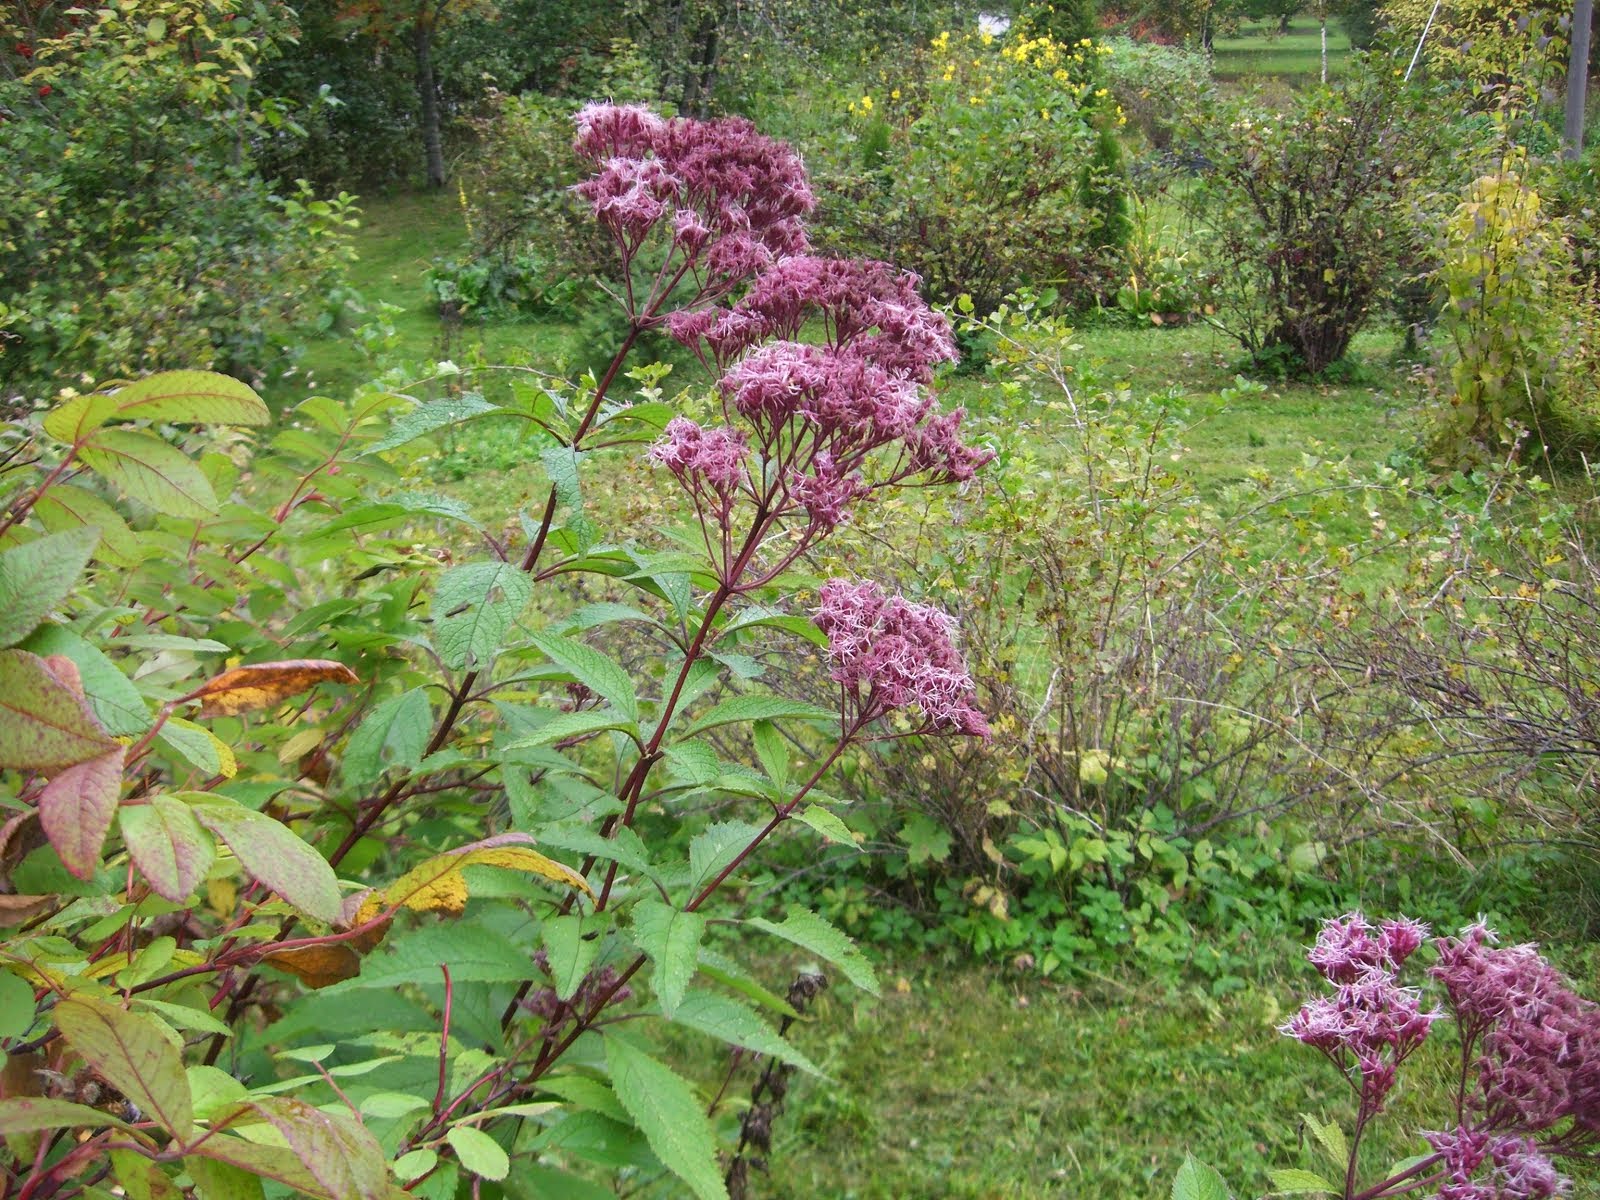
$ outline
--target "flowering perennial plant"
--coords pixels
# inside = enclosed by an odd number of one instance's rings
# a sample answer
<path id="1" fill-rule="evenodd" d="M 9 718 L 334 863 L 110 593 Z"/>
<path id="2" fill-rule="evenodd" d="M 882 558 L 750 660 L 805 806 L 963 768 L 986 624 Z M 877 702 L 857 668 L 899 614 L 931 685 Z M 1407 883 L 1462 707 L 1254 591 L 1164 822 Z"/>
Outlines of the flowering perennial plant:
<path id="1" fill-rule="evenodd" d="M 622 1162 L 675 1174 L 699 1200 L 727 1200 L 749 1167 L 740 1150 L 720 1162 L 714 1121 L 730 1089 L 707 1096 L 640 1044 L 644 1018 L 672 1021 L 778 1063 L 816 1069 L 755 1007 L 793 1019 L 792 1008 L 703 942 L 710 902 L 772 835 L 853 837 L 816 787 L 847 748 L 874 737 L 988 734 L 948 616 L 860 582 L 828 582 L 814 620 L 778 612 L 782 571 L 888 486 L 966 482 L 992 455 L 962 441 L 959 412 L 941 413 L 928 387 L 955 350 L 947 322 L 920 299 L 915 278 L 883 265 L 807 254 L 811 193 L 797 155 L 742 121 L 667 120 L 636 106 L 591 105 L 578 115 L 577 149 L 595 168 L 577 189 L 619 254 L 627 330 L 604 372 L 575 385 L 550 377 L 506 402 L 411 401 L 377 385 L 349 402 L 308 399 L 292 436 L 268 439 L 248 475 L 212 454 L 203 471 L 170 441 L 172 425 L 265 425 L 271 413 L 247 386 L 206 372 L 176 372 L 71 400 L 6 438 L 27 442 L 0 518 L 0 672 L 11 717 L 0 723 L 0 789 L 13 811 L 0 836 L 6 878 L 25 854 L 51 861 L 0 952 L 0 1051 L 39 1057 L 49 1094 L 20 1072 L 0 1083 L 0 1193 L 34 1199 L 96 1194 L 110 1171 L 128 1195 L 175 1195 L 180 1171 L 204 1194 L 249 1193 L 241 1172 L 321 1200 L 472 1193 L 525 1170 L 554 1195 Z M 511 546 L 463 507 L 386 489 L 397 468 L 378 457 L 475 414 L 530 421 L 549 489 Z M 595 454 L 641 447 L 691 498 L 706 556 L 603 541 L 584 507 L 582 473 Z M 609 395 L 641 333 L 666 326 L 713 369 L 721 421 L 702 426 L 647 392 L 638 404 Z M 839 702 L 829 708 L 759 691 L 742 650 L 776 627 L 827 647 Z M 782 921 L 744 918 L 875 989 L 871 967 L 845 936 L 811 911 L 791 909 Z M 459 564 L 416 555 L 417 536 L 442 518 L 482 531 L 491 557 Z M 689 859 L 652 843 L 699 816 L 681 797 L 710 794 L 728 816 L 685 834 Z M 580 573 L 635 600 L 565 610 Z M 99 473 L 98 487 L 139 496 L 138 531 L 78 480 Z M 150 636 L 109 639 L 98 616 L 116 605 Z M 745 1124 L 740 1146 L 766 1147 L 766 1101 Z M 283 1084 L 279 1059 L 299 1056 L 320 1071 Z M 287 498 L 263 511 L 258 490 L 288 479 Z M 128 1102 L 111 1112 L 90 1107 L 112 1087 Z M 722 758 L 743 740 L 761 769 Z M 368 1039 L 369 1004 L 395 1020 Z M 195 678 L 211 653 L 233 660 Z M 479 887 L 491 868 L 512 885 Z M 748 739 L 706 739 L 740 725 Z"/>
<path id="2" fill-rule="evenodd" d="M 1350 1200 L 1423 1193 L 1444 1200 L 1535 1200 L 1568 1194 L 1571 1185 L 1554 1167 L 1554 1156 L 1588 1154 L 1600 1138 L 1600 1007 L 1577 996 L 1532 945 L 1498 947 L 1493 933 L 1481 924 L 1431 942 L 1438 958 L 1426 974 L 1442 987 L 1460 1044 L 1460 1077 L 1452 1126 L 1424 1135 L 1433 1152 L 1413 1161 L 1391 1177 L 1362 1189 L 1357 1182 L 1357 1155 L 1362 1135 L 1395 1085 L 1398 1066 L 1417 1049 L 1446 1011 L 1424 1010 L 1420 989 L 1399 985 L 1401 968 L 1427 937 L 1427 927 L 1406 919 L 1384 922 L 1375 928 L 1358 911 L 1327 922 L 1307 957 L 1334 989 L 1334 994 L 1309 1000 L 1281 1031 L 1325 1054 L 1346 1075 L 1359 1099 L 1341 1194 Z"/>

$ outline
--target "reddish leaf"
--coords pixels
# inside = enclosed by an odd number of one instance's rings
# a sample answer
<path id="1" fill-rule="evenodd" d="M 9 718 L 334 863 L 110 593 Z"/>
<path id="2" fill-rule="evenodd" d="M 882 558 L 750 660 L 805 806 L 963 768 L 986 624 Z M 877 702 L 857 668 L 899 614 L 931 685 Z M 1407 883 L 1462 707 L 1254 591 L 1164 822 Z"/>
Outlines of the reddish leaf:
<path id="1" fill-rule="evenodd" d="M 101 728 L 82 696 L 50 670 L 46 660 L 21 650 L 0 650 L 0 766 L 54 772 L 103 754 L 117 745 Z"/>
<path id="2" fill-rule="evenodd" d="M 253 878 L 277 892 L 292 905 L 324 924 L 333 924 L 339 919 L 341 902 L 335 874 L 324 858 L 283 824 L 269 816 L 207 794 L 194 793 L 194 812 L 197 819 L 226 843 Z"/>
<path id="3" fill-rule="evenodd" d="M 203 716 L 234 715 L 273 706 L 322 682 L 358 684 L 360 679 L 345 665 L 331 660 L 287 660 L 278 662 L 251 664 L 231 669 L 217 676 L 189 695 L 186 699 L 201 699 Z"/>
<path id="4" fill-rule="evenodd" d="M 41 823 L 47 837 L 68 870 L 79 879 L 91 879 L 100 863 L 103 844 L 117 808 L 122 779 L 125 748 L 117 745 L 103 754 L 60 771 L 53 776 L 41 792 L 38 803 Z"/>
<path id="5" fill-rule="evenodd" d="M 79 997 L 60 1002 L 55 1009 L 56 1024 L 70 1048 L 148 1116 L 178 1137 L 187 1137 L 193 1123 L 191 1092 L 178 1049 L 156 1021 L 102 1002 Z"/>
<path id="6" fill-rule="evenodd" d="M 188 805 L 165 795 L 156 795 L 143 805 L 125 806 L 118 812 L 118 821 L 124 842 L 134 863 L 157 894 L 175 903 L 184 903 L 190 898 L 212 863 L 215 853 L 213 840 L 201 827 Z"/>
<path id="7" fill-rule="evenodd" d="M 271 1097 L 250 1103 L 282 1135 L 290 1148 L 317 1181 L 333 1196 L 363 1200 L 383 1200 L 389 1193 L 386 1157 L 373 1135 L 356 1120 L 339 1113 L 327 1113 L 306 1102 L 287 1097 Z"/>

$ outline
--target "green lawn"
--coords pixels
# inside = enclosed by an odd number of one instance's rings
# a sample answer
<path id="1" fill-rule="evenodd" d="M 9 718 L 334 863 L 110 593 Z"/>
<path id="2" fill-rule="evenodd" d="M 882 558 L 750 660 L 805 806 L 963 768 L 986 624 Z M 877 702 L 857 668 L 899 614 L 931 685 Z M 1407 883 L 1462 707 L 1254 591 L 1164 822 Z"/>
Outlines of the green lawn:
<path id="1" fill-rule="evenodd" d="M 1277 76 L 1296 83 L 1317 81 L 1321 71 L 1321 35 L 1319 22 L 1309 16 L 1292 20 L 1288 34 L 1278 34 L 1276 22 L 1245 25 L 1236 37 L 1216 38 L 1214 70 L 1218 78 L 1231 80 L 1247 77 Z M 1343 71 L 1347 66 L 1351 48 L 1348 36 L 1336 19 L 1328 22 L 1328 67 L 1330 76 Z"/>

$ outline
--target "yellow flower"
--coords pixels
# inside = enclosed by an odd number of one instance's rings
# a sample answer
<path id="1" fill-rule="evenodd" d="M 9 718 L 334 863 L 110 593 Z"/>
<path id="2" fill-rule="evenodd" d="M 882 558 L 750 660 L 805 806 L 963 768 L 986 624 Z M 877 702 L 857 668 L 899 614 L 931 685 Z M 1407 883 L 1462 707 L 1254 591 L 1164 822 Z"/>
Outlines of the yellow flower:
<path id="1" fill-rule="evenodd" d="M 860 108 L 863 113 L 870 113 L 873 108 L 873 101 L 870 95 L 864 95 L 860 101 Z"/>

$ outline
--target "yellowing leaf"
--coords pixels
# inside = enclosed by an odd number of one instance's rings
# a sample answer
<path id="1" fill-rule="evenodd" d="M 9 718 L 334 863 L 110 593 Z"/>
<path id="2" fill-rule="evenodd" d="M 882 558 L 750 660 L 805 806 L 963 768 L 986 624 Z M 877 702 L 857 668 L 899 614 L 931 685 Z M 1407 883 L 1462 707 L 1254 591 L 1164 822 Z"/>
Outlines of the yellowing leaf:
<path id="1" fill-rule="evenodd" d="M 264 956 L 262 962 L 294 975 L 312 989 L 322 988 L 354 977 L 360 973 L 360 957 L 350 945 L 343 943 L 327 943 L 275 951 Z"/>
<path id="2" fill-rule="evenodd" d="M 469 891 L 462 871 L 468 867 L 491 867 L 528 872 L 559 884 L 581 890 L 592 897 L 592 891 L 584 878 L 570 868 L 531 849 L 534 840 L 526 834 L 508 833 L 484 840 L 429 859 L 391 884 L 384 892 L 385 907 L 403 906 L 418 911 L 434 911 L 458 914 L 464 910 Z"/>
<path id="3" fill-rule="evenodd" d="M 184 698 L 202 700 L 201 716 L 236 715 L 273 706 L 322 682 L 358 684 L 360 680 L 346 665 L 330 660 L 287 660 L 278 662 L 250 664 L 230 669 L 215 677 Z"/>

